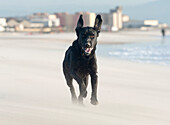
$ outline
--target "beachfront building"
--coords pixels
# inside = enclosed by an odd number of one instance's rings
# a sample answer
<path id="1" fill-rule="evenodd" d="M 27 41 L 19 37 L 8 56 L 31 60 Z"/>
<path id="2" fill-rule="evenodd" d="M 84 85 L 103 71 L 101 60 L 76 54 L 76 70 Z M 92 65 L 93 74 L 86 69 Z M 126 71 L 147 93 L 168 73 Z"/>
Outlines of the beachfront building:
<path id="1" fill-rule="evenodd" d="M 95 13 L 85 12 L 77 12 L 76 14 L 75 12 L 74 19 L 74 28 L 76 28 L 77 22 L 79 18 L 79 17 L 82 13 L 83 16 L 84 24 L 84 26 L 88 26 L 93 27 L 94 25 L 95 20 L 96 16 L 96 14 Z"/>
<path id="2" fill-rule="evenodd" d="M 168 26 L 169 25 L 165 23 L 161 23 L 157 26 L 160 28 L 167 28 Z"/>
<path id="3" fill-rule="evenodd" d="M 95 13 L 85 12 L 83 12 L 79 13 L 83 15 L 84 22 L 84 26 L 88 26 L 93 27 L 94 25 L 96 14 Z"/>
<path id="4" fill-rule="evenodd" d="M 144 26 L 144 21 L 142 20 L 131 20 L 127 22 L 125 22 L 123 23 L 123 27 L 126 28 L 139 28 L 143 26 Z"/>
<path id="5" fill-rule="evenodd" d="M 60 25 L 60 20 L 55 16 L 57 15 L 51 15 L 47 13 L 34 13 L 33 15 L 29 16 L 29 21 L 33 23 L 43 24 L 44 27 L 56 27 Z"/>
<path id="6" fill-rule="evenodd" d="M 80 14 L 84 15 L 83 16 L 84 22 L 84 26 L 89 26 L 93 27 L 94 25 L 96 15 L 95 13 L 85 12 L 78 12 L 74 14 L 64 13 L 55 13 L 55 14 L 60 20 L 60 26 L 64 29 L 62 30 L 69 31 L 74 31 L 76 27 L 78 19 L 79 19 Z"/>
<path id="7" fill-rule="evenodd" d="M 0 32 L 6 31 L 5 30 L 5 28 L 3 28 L 7 25 L 6 20 L 6 18 L 0 18 Z"/>
<path id="8" fill-rule="evenodd" d="M 63 31 L 72 31 L 73 29 L 73 22 L 74 24 L 73 20 L 74 16 L 73 14 L 65 13 L 56 13 L 54 14 L 58 17 L 56 18 L 59 18 L 60 22 L 60 27 L 61 27 Z"/>
<path id="9" fill-rule="evenodd" d="M 111 14 L 107 13 L 101 13 L 102 18 L 103 20 L 101 30 L 104 31 L 110 31 L 110 27 L 111 27 L 109 23 L 109 15 Z"/>
<path id="10" fill-rule="evenodd" d="M 130 21 L 130 17 L 127 15 L 123 15 L 122 18 L 123 23 L 126 22 Z"/>
<path id="11" fill-rule="evenodd" d="M 20 24 L 23 25 L 24 29 L 25 28 L 31 27 L 31 22 L 30 22 L 26 20 L 24 20 L 20 21 Z"/>
<path id="12" fill-rule="evenodd" d="M 159 25 L 159 21 L 157 20 L 129 20 L 128 22 L 124 22 L 123 25 L 124 28 L 142 28 L 147 27 L 145 28 L 150 27 L 158 27 Z"/>
<path id="13" fill-rule="evenodd" d="M 16 32 L 14 31 L 19 32 L 41 32 L 45 29 L 42 28 L 47 27 L 48 27 L 48 21 L 46 22 L 43 21 L 37 22 L 37 20 L 34 22 L 29 21 L 25 19 L 20 19 L 20 20 L 17 18 L 8 18 L 7 21 L 7 26 L 5 28 L 6 31 L 9 32 Z"/>
<path id="14" fill-rule="evenodd" d="M 116 7 L 116 9 L 114 9 L 110 10 L 110 16 L 109 21 L 112 26 L 111 29 L 113 31 L 117 31 L 123 28 L 123 24 L 122 11 L 122 7 L 118 7 L 120 6 Z"/>
<path id="15" fill-rule="evenodd" d="M 144 20 L 144 25 L 146 25 L 156 27 L 159 25 L 159 21 L 157 20 Z"/>
<path id="16" fill-rule="evenodd" d="M 5 30 L 5 28 L 4 27 L 0 25 L 0 32 L 6 31 Z"/>
<path id="17" fill-rule="evenodd" d="M 8 18 L 7 21 L 7 26 L 10 27 L 14 27 L 19 25 L 19 23 L 16 19 L 12 18 Z"/>
<path id="18" fill-rule="evenodd" d="M 0 18 L 0 26 L 4 26 L 2 27 L 7 26 L 6 19 L 7 18 Z"/>
<path id="19" fill-rule="evenodd" d="M 107 31 L 117 31 L 123 28 L 123 18 L 122 11 L 122 7 L 116 7 L 116 9 L 114 9 L 110 10 L 110 13 L 101 13 L 101 15 L 103 19 L 102 30 Z M 127 16 L 126 18 L 128 18 Z M 124 18 L 125 20 L 125 17 Z"/>
<path id="20" fill-rule="evenodd" d="M 18 20 L 14 18 L 7 18 L 7 27 L 6 25 L 5 30 L 8 32 L 12 32 L 16 31 L 16 27 L 18 27 L 20 25 Z"/>
<path id="21" fill-rule="evenodd" d="M 89 23 L 88 26 L 93 27 L 95 22 L 96 14 L 94 13 L 88 13 L 87 21 L 88 20 L 87 22 Z"/>

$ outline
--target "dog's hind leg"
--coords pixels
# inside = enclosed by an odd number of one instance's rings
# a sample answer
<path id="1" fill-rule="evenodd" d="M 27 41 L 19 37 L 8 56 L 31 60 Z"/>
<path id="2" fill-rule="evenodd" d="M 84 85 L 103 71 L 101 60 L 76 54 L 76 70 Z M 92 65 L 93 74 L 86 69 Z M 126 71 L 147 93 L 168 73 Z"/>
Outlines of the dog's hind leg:
<path id="1" fill-rule="evenodd" d="M 86 92 L 86 84 L 85 86 L 83 79 L 81 83 L 78 83 L 79 85 L 80 94 L 78 98 L 78 100 L 80 104 L 83 104 L 83 98 Z"/>
<path id="2" fill-rule="evenodd" d="M 89 75 L 88 75 L 83 79 L 85 86 L 85 92 L 83 96 L 85 99 L 87 96 L 87 90 L 86 90 L 88 85 Z"/>
<path id="3" fill-rule="evenodd" d="M 71 79 L 70 78 L 67 82 L 67 84 L 70 88 L 71 95 L 72 97 L 72 101 L 73 103 L 77 103 L 77 98 L 74 87 L 72 83 L 73 80 Z"/>
<path id="4" fill-rule="evenodd" d="M 64 73 L 66 80 L 68 86 L 69 86 L 71 94 L 72 100 L 73 103 L 77 103 L 77 98 L 73 84 L 72 85 L 73 79 L 68 73 L 64 72 Z"/>
<path id="5" fill-rule="evenodd" d="M 91 73 L 91 77 L 92 91 L 91 100 L 91 104 L 96 105 L 98 104 L 97 95 L 97 89 L 98 79 L 98 75 L 97 77 L 96 73 L 92 74 Z"/>

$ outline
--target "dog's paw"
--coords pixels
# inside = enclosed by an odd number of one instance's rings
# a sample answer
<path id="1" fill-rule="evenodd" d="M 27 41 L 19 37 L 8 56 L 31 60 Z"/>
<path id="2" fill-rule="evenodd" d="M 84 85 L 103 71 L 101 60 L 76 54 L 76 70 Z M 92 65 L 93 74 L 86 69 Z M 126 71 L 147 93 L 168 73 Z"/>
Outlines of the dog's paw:
<path id="1" fill-rule="evenodd" d="M 91 104 L 96 105 L 98 105 L 98 100 L 95 98 L 91 98 Z"/>
<path id="2" fill-rule="evenodd" d="M 77 104 L 78 101 L 76 97 L 73 97 L 72 99 L 72 103 L 75 104 Z"/>

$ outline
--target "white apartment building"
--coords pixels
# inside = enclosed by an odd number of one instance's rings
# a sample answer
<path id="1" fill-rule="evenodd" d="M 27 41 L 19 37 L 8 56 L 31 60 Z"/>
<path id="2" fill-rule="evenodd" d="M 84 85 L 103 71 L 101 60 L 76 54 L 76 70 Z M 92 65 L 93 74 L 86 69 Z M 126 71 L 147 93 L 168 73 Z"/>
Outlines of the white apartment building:
<path id="1" fill-rule="evenodd" d="M 6 26 L 7 25 L 6 20 L 6 18 L 0 18 L 0 26 Z"/>

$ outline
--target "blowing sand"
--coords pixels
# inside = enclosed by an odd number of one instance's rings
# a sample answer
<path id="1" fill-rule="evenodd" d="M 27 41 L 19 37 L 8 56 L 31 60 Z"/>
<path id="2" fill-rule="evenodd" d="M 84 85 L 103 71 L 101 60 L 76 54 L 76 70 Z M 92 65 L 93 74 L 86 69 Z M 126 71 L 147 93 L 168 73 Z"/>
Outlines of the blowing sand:
<path id="1" fill-rule="evenodd" d="M 148 64 L 135 63 L 126 61 L 124 61 L 98 56 L 98 64 L 99 68 L 98 72 L 99 80 L 98 95 L 99 105 L 97 106 L 90 105 L 91 85 L 88 86 L 88 95 L 84 102 L 84 106 L 79 106 L 71 104 L 71 101 L 69 89 L 66 84 L 62 71 L 62 61 L 64 57 L 64 52 L 71 43 L 62 42 L 68 39 L 75 39 L 68 37 L 63 40 L 60 38 L 53 38 L 54 35 L 45 37 L 40 35 L 30 37 L 23 34 L 17 35 L 19 34 L 0 34 L 0 125 L 170 125 L 170 67 Z M 78 91 L 78 86 L 76 82 L 73 83 Z M 100 41 L 104 40 L 103 36 Z M 119 39 L 123 42 L 125 40 Z"/>

